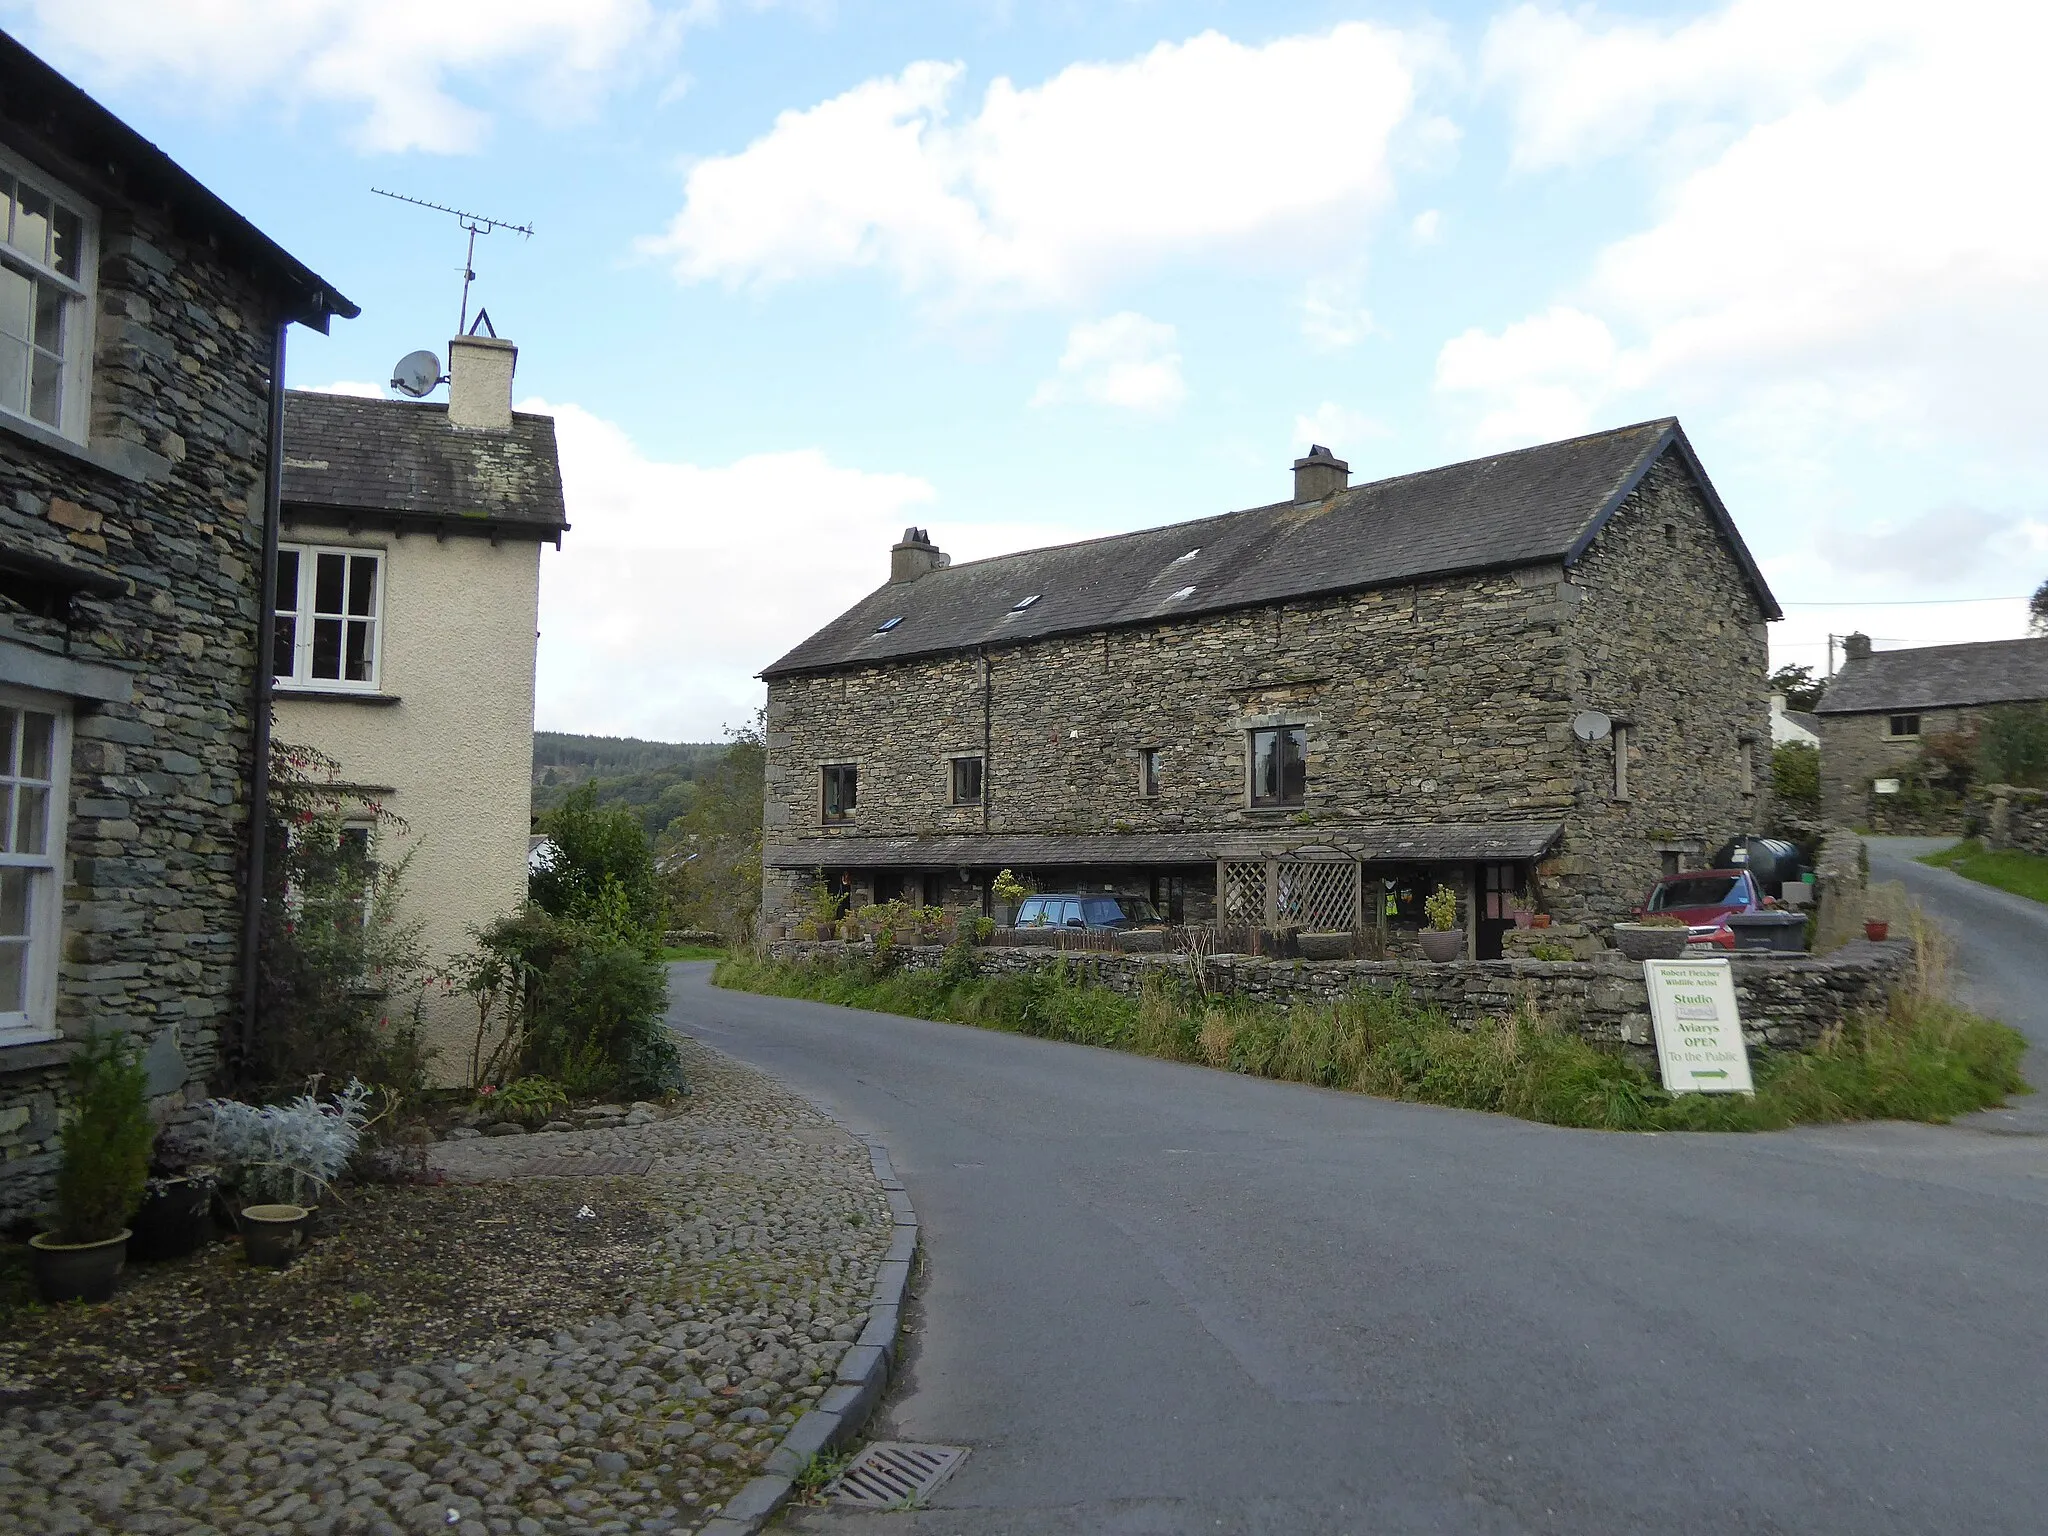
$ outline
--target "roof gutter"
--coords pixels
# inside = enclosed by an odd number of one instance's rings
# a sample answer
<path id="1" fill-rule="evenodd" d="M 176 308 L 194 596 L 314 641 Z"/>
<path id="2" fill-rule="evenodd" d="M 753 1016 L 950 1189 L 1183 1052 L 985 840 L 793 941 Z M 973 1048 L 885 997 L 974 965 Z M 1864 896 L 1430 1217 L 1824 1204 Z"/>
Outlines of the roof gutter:
<path id="1" fill-rule="evenodd" d="M 251 1071 L 255 1052 L 269 836 L 273 684 L 271 654 L 274 630 L 275 575 L 280 541 L 284 445 L 284 385 L 288 331 L 294 317 L 280 316 L 276 322 L 272 353 L 264 492 L 263 541 L 257 609 L 257 637 L 252 707 L 252 740 L 249 785 L 248 849 L 242 942 L 242 991 L 237 1066 L 245 1079 Z"/>

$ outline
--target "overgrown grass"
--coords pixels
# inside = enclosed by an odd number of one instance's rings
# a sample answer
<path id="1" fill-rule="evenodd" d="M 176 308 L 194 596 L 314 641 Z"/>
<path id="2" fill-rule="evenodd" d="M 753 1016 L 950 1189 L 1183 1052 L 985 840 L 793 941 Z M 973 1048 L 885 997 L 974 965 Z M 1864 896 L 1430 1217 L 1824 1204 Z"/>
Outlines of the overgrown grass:
<path id="1" fill-rule="evenodd" d="M 1756 1095 L 1665 1094 L 1653 1074 L 1619 1052 L 1603 1049 L 1528 1009 L 1467 1029 L 1400 993 L 1362 989 L 1340 1001 L 1285 1008 L 1203 996 L 1158 980 L 1137 1000 L 1082 981 L 1062 966 L 1026 975 L 980 975 L 964 957 L 949 957 L 947 971 L 877 969 L 868 963 L 782 962 L 741 955 L 721 961 L 715 980 L 724 987 L 1003 1030 L 1390 1098 L 1509 1114 L 1556 1125 L 1615 1130 L 1768 1130 L 1796 1124 L 1888 1118 L 1939 1122 L 2028 1090 L 2017 1068 L 2024 1041 L 2018 1033 L 1940 999 L 1932 970 L 1900 989 L 1887 1012 L 1852 1021 L 1810 1053 L 1759 1053 L 1753 1061 Z"/>
<path id="2" fill-rule="evenodd" d="M 1953 871 L 1969 879 L 2048 904 L 2048 857 L 2015 850 L 1994 851 L 1986 849 L 1979 839 L 1967 839 L 1949 848 L 1922 857 L 1919 862 Z"/>
<path id="3" fill-rule="evenodd" d="M 660 956 L 663 962 L 721 960 L 726 957 L 727 951 L 717 947 L 693 944 L 689 945 L 664 947 Z"/>

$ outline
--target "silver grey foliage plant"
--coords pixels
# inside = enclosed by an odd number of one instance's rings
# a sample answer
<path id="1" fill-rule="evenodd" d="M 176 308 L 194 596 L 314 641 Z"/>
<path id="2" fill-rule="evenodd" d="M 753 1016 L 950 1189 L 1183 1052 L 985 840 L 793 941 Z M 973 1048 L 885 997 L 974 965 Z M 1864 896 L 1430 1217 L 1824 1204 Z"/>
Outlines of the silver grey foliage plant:
<path id="1" fill-rule="evenodd" d="M 226 1178 L 248 1203 L 285 1202 L 302 1204 L 311 1188 L 325 1189 L 338 1177 L 356 1151 L 369 1118 L 367 1106 L 372 1090 L 353 1077 L 341 1092 L 324 1102 L 311 1091 L 284 1105 L 256 1106 L 229 1099 L 212 1100 L 211 1146 Z"/>

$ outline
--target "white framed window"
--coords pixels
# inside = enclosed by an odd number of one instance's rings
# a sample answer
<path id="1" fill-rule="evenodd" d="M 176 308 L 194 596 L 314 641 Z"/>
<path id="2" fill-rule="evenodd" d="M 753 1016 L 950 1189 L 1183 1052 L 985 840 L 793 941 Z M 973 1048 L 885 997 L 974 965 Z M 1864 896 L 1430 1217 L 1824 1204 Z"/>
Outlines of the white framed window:
<path id="1" fill-rule="evenodd" d="M 0 689 L 0 1046 L 55 1037 L 55 990 L 62 908 L 62 883 L 70 751 L 70 706 L 60 699 Z"/>
<path id="2" fill-rule="evenodd" d="M 31 166 L 0 149 L 0 413 L 29 420 L 83 443 L 87 439 L 89 419 L 89 365 L 93 337 L 92 284 L 96 266 L 97 217 L 90 204 Z"/>
<path id="3" fill-rule="evenodd" d="M 273 677 L 280 688 L 335 689 L 374 693 L 380 686 L 381 616 L 384 559 L 382 551 L 358 548 L 284 544 L 278 554 L 273 641 Z"/>

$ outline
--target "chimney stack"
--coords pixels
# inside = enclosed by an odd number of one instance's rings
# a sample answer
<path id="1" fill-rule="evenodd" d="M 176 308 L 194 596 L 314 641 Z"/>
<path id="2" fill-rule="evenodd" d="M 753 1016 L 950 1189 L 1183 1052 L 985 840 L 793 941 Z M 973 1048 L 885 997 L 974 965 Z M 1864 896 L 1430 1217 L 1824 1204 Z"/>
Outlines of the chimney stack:
<path id="1" fill-rule="evenodd" d="M 1317 444 L 1310 447 L 1309 455 L 1293 462 L 1295 504 L 1300 504 L 1320 501 L 1347 488 L 1349 467 L 1347 462 L 1336 458 L 1327 447 Z"/>
<path id="2" fill-rule="evenodd" d="M 926 530 L 911 526 L 905 529 L 901 540 L 892 547 L 890 584 L 911 583 L 933 570 L 950 566 L 950 557 L 942 553 L 931 540 Z"/>
<path id="3" fill-rule="evenodd" d="M 493 337 L 471 335 L 453 338 L 449 345 L 449 421 L 452 426 L 470 430 L 506 432 L 512 425 L 511 403 L 517 348 L 513 343 Z"/>
<path id="4" fill-rule="evenodd" d="M 1872 643 L 1870 637 L 1859 632 L 1846 635 L 1843 640 L 1844 656 L 1845 661 L 1867 658 L 1872 654 Z"/>

